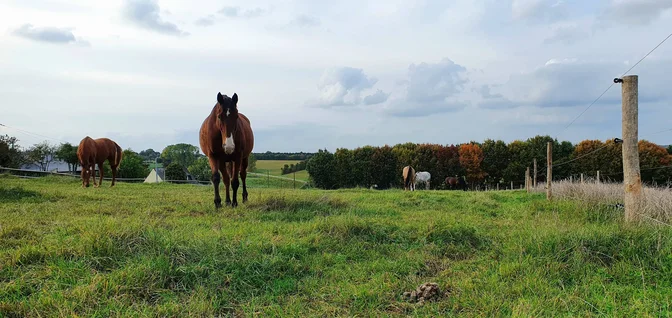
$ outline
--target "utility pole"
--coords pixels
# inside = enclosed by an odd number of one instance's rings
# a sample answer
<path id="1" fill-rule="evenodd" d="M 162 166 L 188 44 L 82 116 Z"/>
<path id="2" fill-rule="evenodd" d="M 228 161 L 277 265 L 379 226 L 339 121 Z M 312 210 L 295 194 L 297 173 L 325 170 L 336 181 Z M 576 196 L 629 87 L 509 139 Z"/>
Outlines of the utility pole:
<path id="1" fill-rule="evenodd" d="M 628 222 L 634 222 L 639 220 L 641 204 L 642 188 L 639 163 L 638 140 L 638 75 L 629 75 L 619 79 L 614 79 L 614 83 L 622 83 L 622 136 L 623 142 L 622 147 L 623 167 L 625 195 L 624 199 L 625 213 L 625 220 Z"/>

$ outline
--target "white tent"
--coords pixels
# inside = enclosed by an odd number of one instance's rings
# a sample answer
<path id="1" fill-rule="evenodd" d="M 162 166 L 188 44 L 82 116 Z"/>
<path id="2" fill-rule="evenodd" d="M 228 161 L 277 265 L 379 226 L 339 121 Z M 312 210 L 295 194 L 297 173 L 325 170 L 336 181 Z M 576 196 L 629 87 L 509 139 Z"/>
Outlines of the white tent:
<path id="1" fill-rule="evenodd" d="M 152 169 L 149 174 L 144 181 L 144 183 L 151 183 L 164 182 L 165 170 L 161 168 L 159 168 L 157 173 L 156 169 Z"/>

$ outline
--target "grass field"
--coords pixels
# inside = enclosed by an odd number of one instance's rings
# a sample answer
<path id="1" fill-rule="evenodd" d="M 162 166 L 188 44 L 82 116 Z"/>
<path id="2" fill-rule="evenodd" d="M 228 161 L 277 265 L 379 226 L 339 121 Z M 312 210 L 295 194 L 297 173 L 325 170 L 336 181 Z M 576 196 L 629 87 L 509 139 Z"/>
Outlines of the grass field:
<path id="1" fill-rule="evenodd" d="M 281 169 L 285 164 L 289 165 L 297 163 L 301 161 L 285 160 L 258 160 L 256 163 L 257 173 L 265 174 L 268 170 L 270 173 L 270 175 L 277 176 L 282 176 L 290 178 L 294 178 L 292 174 L 284 175 L 281 174 Z M 303 170 L 296 173 L 296 179 L 298 180 L 307 181 L 309 176 L 307 171 Z"/>
<path id="2" fill-rule="evenodd" d="M 259 179 L 250 179 L 250 202 L 235 209 L 213 210 L 211 186 L 119 183 L 116 188 L 80 188 L 78 181 L 50 177 L 38 180 L 25 180 L 0 176 L 0 316 L 12 317 L 95 316 L 181 317 L 188 316 L 283 316 L 287 317 L 328 316 L 509 316 L 611 316 L 634 317 L 669 316 L 672 311 L 672 230 L 661 227 L 633 227 L 621 225 L 621 212 L 608 209 L 588 210 L 572 202 L 547 202 L 542 194 L 529 194 L 517 191 L 479 192 L 342 190 L 338 191 L 298 190 L 263 188 Z M 445 294 L 440 300 L 422 305 L 405 302 L 400 295 L 425 282 L 436 282 Z"/>

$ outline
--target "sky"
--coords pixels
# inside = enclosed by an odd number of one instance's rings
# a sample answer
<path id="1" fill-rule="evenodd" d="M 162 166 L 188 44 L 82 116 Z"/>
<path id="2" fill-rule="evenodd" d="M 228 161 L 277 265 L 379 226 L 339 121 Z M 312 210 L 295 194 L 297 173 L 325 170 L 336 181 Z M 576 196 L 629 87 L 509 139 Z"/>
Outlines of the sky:
<path id="1" fill-rule="evenodd" d="M 84 136 L 113 138 L 125 149 L 141 150 L 152 148 L 159 151 L 169 144 L 186 143 L 197 145 L 199 127 L 216 103 L 217 93 L 239 96 L 238 110 L 250 118 L 255 137 L 254 152 L 314 151 L 409 142 L 451 144 L 497 139 L 509 142 L 542 134 L 574 142 L 586 139 L 610 139 L 621 135 L 621 86 L 617 84 L 570 126 L 566 127 L 614 81 L 672 32 L 672 0 L 407 0 L 354 1 L 270 0 L 221 1 L 144 0 L 76 1 L 54 0 L 5 0 L 0 3 L 0 124 L 0 134 L 15 135 L 26 148 L 45 139 L 78 143 Z M 672 144 L 672 125 L 672 91 L 669 78 L 672 73 L 672 40 L 664 43 L 629 73 L 639 75 L 639 137 L 660 144 Z"/>

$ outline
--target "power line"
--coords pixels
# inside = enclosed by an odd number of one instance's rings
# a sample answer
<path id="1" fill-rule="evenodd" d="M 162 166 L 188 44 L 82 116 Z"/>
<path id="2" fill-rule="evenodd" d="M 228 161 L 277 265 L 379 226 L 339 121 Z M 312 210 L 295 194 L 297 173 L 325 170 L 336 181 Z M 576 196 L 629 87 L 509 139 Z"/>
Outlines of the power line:
<path id="1" fill-rule="evenodd" d="M 590 103 L 586 109 L 585 109 L 575 118 L 556 135 L 556 137 L 563 132 L 569 127 L 589 109 L 603 96 L 607 93 L 607 91 L 616 83 L 612 81 L 611 85 L 591 103 Z M 636 63 L 621 75 L 620 77 L 624 76 L 633 69 L 661 45 L 672 36 L 672 32 L 670 34 L 645 55 Z"/>
<path id="2" fill-rule="evenodd" d="M 659 131 L 644 135 L 643 137 L 639 137 L 639 139 L 640 139 L 653 135 L 659 134 L 665 132 L 672 131 L 672 128 L 668 129 L 667 129 Z"/>
<path id="3" fill-rule="evenodd" d="M 8 126 L 1 123 L 0 122 L 0 126 L 12 129 L 30 135 L 34 137 L 38 137 L 45 138 L 49 139 L 54 140 L 65 143 L 69 143 L 70 142 L 66 141 L 51 137 L 35 133 L 30 132 L 25 130 L 13 127 Z"/>
<path id="4" fill-rule="evenodd" d="M 590 155 L 609 146 L 609 144 L 605 144 L 605 145 L 590 152 L 577 157 L 567 161 L 560 163 L 552 165 L 552 167 L 556 167 L 564 165 L 572 162 L 582 158 Z"/>

